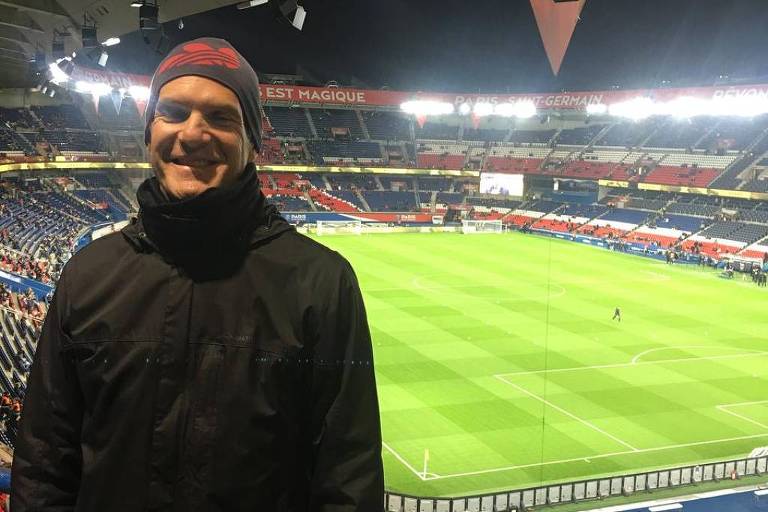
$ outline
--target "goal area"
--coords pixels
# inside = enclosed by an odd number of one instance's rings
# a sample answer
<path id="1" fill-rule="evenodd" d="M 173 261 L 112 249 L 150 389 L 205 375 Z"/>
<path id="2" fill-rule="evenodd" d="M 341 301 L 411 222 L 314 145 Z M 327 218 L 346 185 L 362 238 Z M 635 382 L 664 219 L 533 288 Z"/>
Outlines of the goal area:
<path id="1" fill-rule="evenodd" d="M 331 221 L 323 220 L 318 220 L 316 224 L 316 234 L 319 236 L 339 234 L 349 234 L 360 235 L 362 232 L 362 222 L 359 220 Z"/>
<path id="2" fill-rule="evenodd" d="M 467 234 L 501 233 L 503 232 L 502 220 L 462 220 L 462 233 Z"/>

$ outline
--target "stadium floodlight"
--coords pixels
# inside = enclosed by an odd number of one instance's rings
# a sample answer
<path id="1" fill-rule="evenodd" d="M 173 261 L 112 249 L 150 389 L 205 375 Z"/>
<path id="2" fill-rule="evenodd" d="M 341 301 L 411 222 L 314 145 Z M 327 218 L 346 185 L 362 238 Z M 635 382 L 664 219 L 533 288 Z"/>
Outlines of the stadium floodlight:
<path id="1" fill-rule="evenodd" d="M 460 114 L 464 115 L 468 115 L 471 111 L 472 110 L 471 106 L 467 103 L 465 102 L 460 105 L 458 110 Z"/>
<path id="2" fill-rule="evenodd" d="M 452 114 L 455 109 L 453 104 L 446 102 L 431 100 L 415 100 L 405 102 L 400 105 L 402 111 L 410 114 L 419 115 L 426 115 L 431 116 Z"/>
<path id="3" fill-rule="evenodd" d="M 605 104 L 599 103 L 597 104 L 588 104 L 586 108 L 587 114 L 592 115 L 602 115 L 608 113 L 608 106 Z"/>
<path id="4" fill-rule="evenodd" d="M 105 96 L 109 95 L 112 91 L 112 87 L 106 83 L 98 82 L 91 84 L 91 90 L 92 94 L 99 96 Z"/>
<path id="5" fill-rule="evenodd" d="M 649 98 L 640 97 L 611 105 L 608 110 L 610 115 L 620 117 L 626 117 L 635 120 L 641 120 L 654 115 L 657 109 L 655 103 Z"/>
<path id="6" fill-rule="evenodd" d="M 48 67 L 51 77 L 51 81 L 57 84 L 69 81 L 69 76 L 59 67 L 58 63 L 54 63 L 50 63 Z"/>
<path id="7" fill-rule="evenodd" d="M 712 106 L 711 101 L 701 99 L 692 97 L 681 97 L 660 106 L 657 108 L 661 113 L 672 116 L 679 119 L 687 119 L 698 116 L 707 115 L 712 111 Z"/>
<path id="8" fill-rule="evenodd" d="M 129 93 L 134 100 L 140 100 L 144 101 L 148 100 L 150 95 L 150 91 L 148 87 L 144 86 L 133 85 L 128 88 Z"/>
<path id="9" fill-rule="evenodd" d="M 482 117 L 491 115 L 494 111 L 494 105 L 490 103 L 486 102 L 480 102 L 475 104 L 473 111 L 474 115 L 478 117 Z"/>
<path id="10" fill-rule="evenodd" d="M 495 106 L 494 110 L 494 114 L 499 116 L 506 117 L 511 117 L 515 116 L 516 110 L 516 103 L 500 103 Z"/>
<path id="11" fill-rule="evenodd" d="M 711 111 L 717 113 L 712 115 L 728 116 L 751 117 L 768 113 L 768 99 L 759 97 L 723 97 L 711 101 Z"/>
<path id="12" fill-rule="evenodd" d="M 92 89 L 92 85 L 90 82 L 82 81 L 77 81 L 75 84 L 75 88 L 76 92 L 83 93 L 90 93 Z"/>
<path id="13" fill-rule="evenodd" d="M 120 44 L 121 41 L 119 37 L 112 37 L 105 40 L 107 41 L 102 42 L 102 46 L 108 47 Z"/>
<path id="14" fill-rule="evenodd" d="M 537 110 L 535 104 L 531 101 L 519 101 L 514 104 L 513 111 L 514 116 L 518 118 L 525 119 L 533 117 L 537 114 Z"/>

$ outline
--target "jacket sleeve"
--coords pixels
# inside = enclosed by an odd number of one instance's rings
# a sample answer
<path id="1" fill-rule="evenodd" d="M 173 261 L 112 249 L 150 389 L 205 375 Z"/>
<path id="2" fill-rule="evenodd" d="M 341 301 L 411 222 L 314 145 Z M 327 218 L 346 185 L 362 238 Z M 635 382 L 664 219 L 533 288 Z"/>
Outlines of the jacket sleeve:
<path id="1" fill-rule="evenodd" d="M 63 316 L 67 310 L 65 280 L 62 276 L 41 332 L 29 377 L 28 384 L 13 461 L 11 480 L 11 505 L 14 512 L 68 512 L 75 509 L 82 468 L 82 458 L 80 438 L 83 410 L 83 402 L 73 362 L 62 349 L 69 340 L 63 329 Z"/>
<path id="2" fill-rule="evenodd" d="M 384 481 L 381 454 L 382 440 L 370 334 L 363 301 L 355 275 L 350 265 L 344 260 L 339 278 L 324 315 L 321 319 L 314 359 L 312 385 L 314 462 L 311 477 L 310 511 L 315 512 L 375 512 L 384 510 Z"/>

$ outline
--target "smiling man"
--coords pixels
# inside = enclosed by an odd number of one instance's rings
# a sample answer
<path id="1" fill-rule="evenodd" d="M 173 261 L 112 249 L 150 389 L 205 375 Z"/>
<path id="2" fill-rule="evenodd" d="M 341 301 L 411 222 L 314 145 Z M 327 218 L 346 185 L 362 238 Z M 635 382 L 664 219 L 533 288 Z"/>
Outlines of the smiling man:
<path id="1" fill-rule="evenodd" d="M 77 511 L 87 512 L 184 511 L 366 512 L 384 509 L 380 426 L 369 330 L 357 280 L 346 259 L 296 232 L 263 197 L 252 161 L 261 144 L 261 120 L 256 73 L 226 41 L 205 38 L 176 47 L 162 62 L 153 78 L 146 116 L 146 139 L 155 176 L 139 186 L 139 219 L 121 232 L 96 240 L 73 257 L 63 271 L 42 332 L 31 373 L 13 466 L 11 502 L 14 512 Z"/>

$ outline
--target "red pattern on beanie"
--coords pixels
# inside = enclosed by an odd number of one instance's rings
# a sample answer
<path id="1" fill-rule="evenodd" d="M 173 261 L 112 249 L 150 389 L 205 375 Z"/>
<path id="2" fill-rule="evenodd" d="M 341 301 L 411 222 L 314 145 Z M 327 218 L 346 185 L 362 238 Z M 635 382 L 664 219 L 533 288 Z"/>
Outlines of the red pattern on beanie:
<path id="1" fill-rule="evenodd" d="M 156 73 L 162 73 L 175 67 L 186 65 L 195 65 L 222 66 L 232 69 L 239 69 L 241 65 L 238 55 L 233 49 L 227 47 L 216 49 L 204 43 L 190 43 L 182 47 L 181 52 L 170 56 L 161 64 Z"/>

